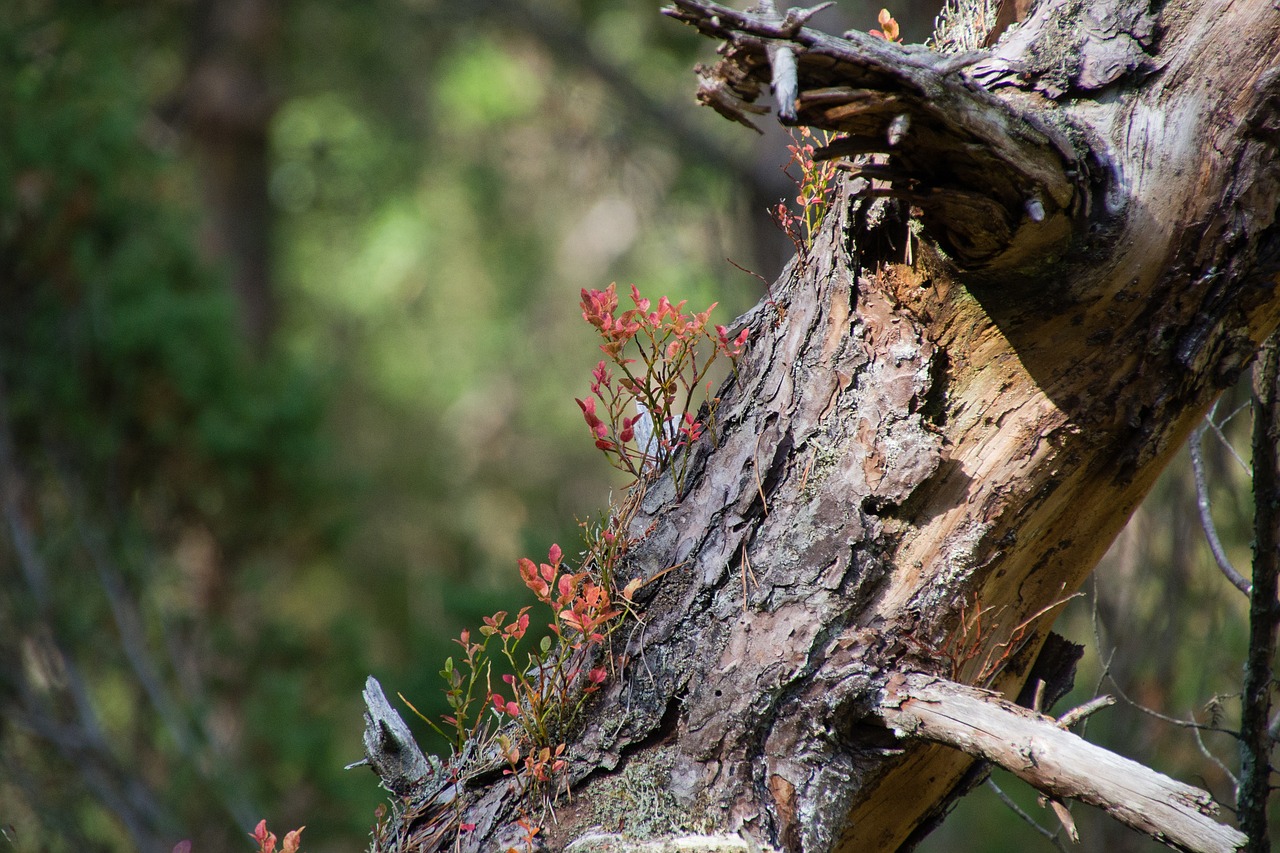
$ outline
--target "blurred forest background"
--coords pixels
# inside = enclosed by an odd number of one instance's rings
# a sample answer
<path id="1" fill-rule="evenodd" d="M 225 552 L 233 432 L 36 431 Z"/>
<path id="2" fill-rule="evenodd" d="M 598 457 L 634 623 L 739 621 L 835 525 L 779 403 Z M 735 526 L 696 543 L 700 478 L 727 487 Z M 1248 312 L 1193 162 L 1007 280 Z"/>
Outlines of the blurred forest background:
<path id="1" fill-rule="evenodd" d="M 264 816 L 278 833 L 305 823 L 304 848 L 315 853 L 363 848 L 382 794 L 368 769 L 341 769 L 362 756 L 360 686 L 370 672 L 432 715 L 443 707 L 437 671 L 459 629 L 523 601 L 514 561 L 577 540 L 577 523 L 607 505 L 613 473 L 590 442 L 572 397 L 584 394 L 596 347 L 576 305 L 578 290 L 617 281 L 702 306 L 716 300 L 721 323 L 757 301 L 763 286 L 727 259 L 772 280 L 790 252 L 765 209 L 793 191 L 784 174 L 786 135 L 771 127 L 761 138 L 694 105 L 692 64 L 709 59 L 713 45 L 659 15 L 657 0 L 309 0 L 14 0 L 0 5 L 0 823 L 4 850 L 169 850 L 182 838 L 199 852 L 248 849 L 247 832 Z M 1245 599 L 1221 578 L 1203 542 L 1190 467 L 1181 459 L 1138 513 L 1083 597 L 1069 604 L 1058 629 L 1090 647 L 1073 699 L 1118 690 L 1171 717 L 1216 714 L 1232 725 L 1245 637 Z M 1123 704 L 1092 719 L 1091 738 L 1231 799 L 1230 778 L 1201 752 L 1193 734 Z M 1218 409 L 1226 434 L 1204 439 L 1214 507 L 1230 557 L 1248 571 L 1248 473 L 1226 442 L 1247 446 L 1247 394 L 1238 390 Z M 925 849 L 991 851 L 1052 848 L 986 789 L 972 795 Z M 1151 843 L 1080 811 L 1086 849 L 1156 850 Z M 880 4 L 843 0 L 818 21 L 825 29 L 874 29 Z M 912 0 L 892 7 L 908 42 L 926 39 L 940 3 Z M 1046 826 L 1051 818 L 1017 782 L 1000 784 Z M 1204 746 L 1235 767 L 1230 738 L 1210 734 Z"/>

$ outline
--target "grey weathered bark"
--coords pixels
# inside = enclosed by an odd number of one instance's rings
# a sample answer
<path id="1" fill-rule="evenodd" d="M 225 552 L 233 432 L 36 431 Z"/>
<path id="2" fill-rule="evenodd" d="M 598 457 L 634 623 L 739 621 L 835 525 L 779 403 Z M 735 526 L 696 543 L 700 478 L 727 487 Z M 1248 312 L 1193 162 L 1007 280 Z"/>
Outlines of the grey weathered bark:
<path id="1" fill-rule="evenodd" d="M 772 288 L 773 299 L 743 317 L 754 341 L 719 396 L 714 438 L 695 447 L 682 495 L 663 477 L 648 487 L 632 527 L 631 575 L 644 578 L 679 565 L 646 591 L 641 620 L 618 653 L 629 664 L 596 698 L 585 726 L 570 746 L 573 798 L 544 829 L 553 850 L 592 827 L 618 828 L 607 807 L 622 780 L 655 779 L 668 830 L 734 831 L 786 851 L 893 850 L 933 821 L 974 760 L 949 746 L 900 742 L 893 734 L 892 679 L 920 672 L 1014 696 L 1030 673 L 1059 603 L 1080 585 L 1199 418 L 1280 321 L 1277 142 L 1280 137 L 1280 12 L 1264 0 L 1229 5 L 1173 0 L 1156 9 L 1119 0 L 1047 0 L 991 54 L 947 58 L 850 33 L 839 39 L 799 25 L 802 15 L 756 15 L 694 0 L 677 0 L 671 14 L 728 43 L 719 65 L 702 72 L 705 99 L 731 116 L 770 89 L 770 49 L 786 48 L 797 60 L 796 122 L 843 132 L 828 153 L 853 159 L 822 232 Z M 382 841 L 391 849 L 502 849 L 519 836 L 510 781 L 482 768 L 460 786 L 427 777 Z"/>

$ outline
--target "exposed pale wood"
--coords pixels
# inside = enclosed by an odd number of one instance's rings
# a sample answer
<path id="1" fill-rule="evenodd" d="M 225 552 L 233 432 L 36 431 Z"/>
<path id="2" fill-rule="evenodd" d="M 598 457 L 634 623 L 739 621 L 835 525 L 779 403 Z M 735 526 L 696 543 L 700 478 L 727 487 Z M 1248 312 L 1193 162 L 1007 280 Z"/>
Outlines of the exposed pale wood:
<path id="1" fill-rule="evenodd" d="M 1092 744 L 1058 726 L 1058 721 L 1009 702 L 995 694 L 930 676 L 908 675 L 889 679 L 879 707 L 880 717 L 902 737 L 918 738 L 944 744 L 998 764 L 1046 794 L 1059 799 L 1076 799 L 1104 809 L 1122 822 L 1177 849 L 1202 853 L 1230 853 L 1241 848 L 1246 840 L 1243 833 L 1214 819 L 1220 809 L 1208 793 L 1170 778 L 1133 761 Z"/>

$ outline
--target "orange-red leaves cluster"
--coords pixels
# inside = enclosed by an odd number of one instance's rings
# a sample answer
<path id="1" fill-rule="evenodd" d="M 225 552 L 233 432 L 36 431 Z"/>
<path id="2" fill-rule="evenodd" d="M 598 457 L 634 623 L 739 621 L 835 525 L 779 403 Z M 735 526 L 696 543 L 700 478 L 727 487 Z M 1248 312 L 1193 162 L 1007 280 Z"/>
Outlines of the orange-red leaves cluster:
<path id="1" fill-rule="evenodd" d="M 887 9 L 881 9 L 878 16 L 878 21 L 881 28 L 880 30 L 871 29 L 870 34 L 893 43 L 901 43 L 900 29 L 899 25 Z"/>
<path id="2" fill-rule="evenodd" d="M 277 838 L 275 834 L 268 831 L 265 818 L 259 822 L 251 836 L 259 845 L 259 853 L 276 853 Z M 300 846 L 300 837 L 304 827 L 300 827 L 287 833 L 283 840 L 283 844 L 280 848 L 279 853 L 298 853 Z"/>

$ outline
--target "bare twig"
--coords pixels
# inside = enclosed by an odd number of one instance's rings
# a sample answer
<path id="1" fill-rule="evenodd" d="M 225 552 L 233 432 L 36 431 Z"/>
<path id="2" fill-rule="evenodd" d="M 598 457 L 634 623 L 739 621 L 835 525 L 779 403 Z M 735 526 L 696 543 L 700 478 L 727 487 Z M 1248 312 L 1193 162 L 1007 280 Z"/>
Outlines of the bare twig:
<path id="1" fill-rule="evenodd" d="M 1129 706 L 1152 718 L 1180 727 L 1201 731 L 1208 731 L 1237 736 L 1236 732 L 1216 726 L 1201 724 L 1192 719 L 1186 720 L 1165 715 L 1140 703 L 1128 696 L 1117 680 L 1111 673 L 1111 664 L 1115 657 L 1117 650 L 1113 648 L 1103 663 L 1094 693 L 1098 692 L 1104 683 L 1109 682 L 1115 693 Z M 1099 650 L 1099 657 L 1104 646 L 1096 604 L 1097 598 L 1097 587 L 1095 578 L 1093 598 L 1092 623 L 1095 645 Z"/>
<path id="2" fill-rule="evenodd" d="M 16 458 L 4 390 L 0 385 L 0 498 L 13 547 L 36 612 L 22 640 L 39 651 L 45 669 L 57 672 L 56 687 L 37 686 L 25 663 L 16 663 L 3 677 L 16 686 L 17 702 L 6 709 L 6 717 L 50 744 L 76 772 L 83 785 L 126 827 L 137 849 L 158 849 L 160 835 L 173 836 L 177 820 L 155 791 L 116 758 L 121 751 L 112 743 L 93 702 L 88 682 L 68 649 L 64 648 L 54 622 L 49 566 L 42 560 L 31 524 L 20 508 L 23 477 Z M 253 808 L 234 785 L 219 783 L 218 775 L 228 779 L 220 759 L 197 745 L 196 730 L 207 736 L 166 688 L 156 663 L 148 651 L 140 612 L 127 590 L 121 573 L 108 556 L 103 535 L 90 524 L 81 494 L 64 469 L 59 480 L 82 545 L 94 565 L 134 677 L 160 717 L 187 764 L 208 781 L 235 824 L 246 827 L 252 823 Z"/>
<path id="3" fill-rule="evenodd" d="M 1215 561 L 1221 571 L 1234 586 L 1246 595 L 1250 594 L 1250 584 L 1234 567 L 1224 549 L 1212 517 L 1202 445 L 1204 433 L 1213 423 L 1215 405 L 1205 418 L 1193 431 L 1189 440 L 1189 448 L 1192 465 L 1200 522 Z"/>
<path id="4" fill-rule="evenodd" d="M 1209 425 L 1224 447 L 1245 473 L 1250 473 L 1249 463 L 1245 460 L 1225 434 L 1223 430 L 1238 414 L 1250 408 L 1251 403 L 1247 402 L 1242 404 L 1219 422 L 1209 417 Z"/>
<path id="5" fill-rule="evenodd" d="M 1204 757 L 1217 766 L 1231 782 L 1234 790 L 1238 788 L 1238 779 L 1234 773 L 1226 766 L 1226 764 L 1210 751 L 1203 740 L 1201 732 L 1198 727 L 1193 727 L 1191 730 L 1196 742 L 1198 749 Z"/>
<path id="6" fill-rule="evenodd" d="M 988 777 L 986 783 L 1002 802 L 1008 808 L 1034 830 L 1045 838 L 1058 849 L 1066 853 L 1067 849 L 1058 836 L 1056 831 L 1049 829 L 1041 824 L 1025 811 L 1002 790 L 994 780 Z"/>
<path id="7" fill-rule="evenodd" d="M 1039 799 L 1041 804 L 1050 807 L 1059 821 L 1062 829 L 1067 833 L 1069 839 L 1074 843 L 1078 844 L 1080 840 L 1073 816 L 1068 805 L 1057 799 L 1043 796 Z"/>
<path id="8" fill-rule="evenodd" d="M 128 592 L 122 575 L 108 555 L 102 532 L 90 525 L 80 490 L 73 485 L 73 479 L 65 466 L 59 466 L 61 486 L 82 544 L 96 572 L 115 624 L 124 654 L 136 679 L 164 724 L 180 752 L 190 758 L 194 745 L 194 736 L 179 707 L 164 684 L 157 663 L 148 651 L 141 614 Z"/>
<path id="9" fill-rule="evenodd" d="M 6 717 L 13 724 L 34 734 L 52 746 L 63 759 L 74 768 L 79 779 L 105 809 L 121 822 L 137 850 L 159 850 L 161 835 L 172 835 L 174 828 L 172 819 L 149 788 L 134 774 L 128 773 L 118 765 L 89 696 L 88 687 L 77 665 L 50 639 L 44 644 L 45 651 L 56 663 L 73 718 L 68 722 L 59 722 L 59 717 L 64 717 L 30 681 L 25 671 L 17 670 L 16 685 L 20 707 L 6 708 Z"/>
<path id="10" fill-rule="evenodd" d="M 1235 732 L 1197 723 L 1194 719 L 1194 712 L 1189 713 L 1189 721 L 1173 718 L 1155 711 L 1137 702 L 1126 695 L 1110 672 L 1111 663 L 1117 651 L 1113 648 L 1102 665 L 1098 680 L 1094 692 L 1098 692 L 1107 680 L 1127 705 L 1158 720 L 1191 730 L 1199 751 L 1219 768 L 1232 781 L 1233 789 L 1237 786 L 1236 777 L 1217 756 L 1213 755 L 1203 740 L 1202 731 L 1211 731 L 1236 736 Z M 1097 610 L 1097 583 L 1095 577 L 1092 601 L 1092 620 L 1095 645 L 1100 655 L 1104 645 L 1102 639 Z M 1087 717 L 1083 720 L 1080 732 L 1082 737 L 1088 722 Z M 1088 703 L 1084 708 L 1093 703 Z"/>
<path id="11" fill-rule="evenodd" d="M 59 484 L 71 513 L 80 541 L 96 572 L 120 640 L 120 646 L 135 678 L 188 766 L 194 769 L 216 794 L 216 799 L 236 826 L 252 826 L 255 808 L 242 792 L 242 787 L 231 783 L 232 774 L 223 759 L 207 747 L 211 739 L 199 717 L 191 713 L 190 706 L 174 696 L 161 672 L 162 667 L 148 647 L 142 613 L 137 602 L 127 589 L 123 574 L 111 557 L 103 532 L 91 523 L 83 492 L 67 464 L 55 458 L 52 463 L 59 472 Z"/>
<path id="12" fill-rule="evenodd" d="M 1202 731 L 1214 732 L 1234 736 L 1238 736 L 1237 732 L 1217 726 L 1202 724 L 1197 722 L 1193 719 L 1186 720 L 1163 714 L 1138 702 L 1127 695 L 1112 676 L 1108 675 L 1107 679 L 1118 696 L 1129 706 L 1152 718 L 1180 727 Z"/>
<path id="13" fill-rule="evenodd" d="M 1065 729 L 1073 726 L 1100 710 L 1115 704 L 1115 698 L 1109 695 L 1102 695 L 1066 712 L 1058 718 L 1058 725 Z"/>

